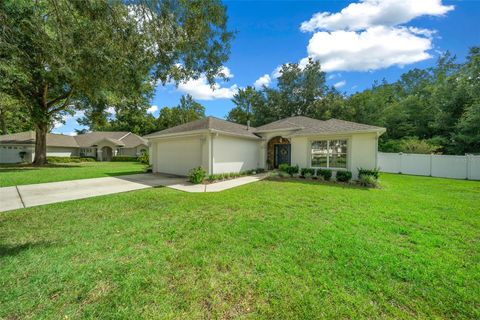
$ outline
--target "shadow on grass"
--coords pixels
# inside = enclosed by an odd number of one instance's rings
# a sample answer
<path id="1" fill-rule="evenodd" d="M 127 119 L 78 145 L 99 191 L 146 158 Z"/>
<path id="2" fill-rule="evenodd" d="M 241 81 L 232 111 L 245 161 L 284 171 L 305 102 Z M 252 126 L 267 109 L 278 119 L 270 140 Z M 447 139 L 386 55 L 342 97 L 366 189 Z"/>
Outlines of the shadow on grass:
<path id="1" fill-rule="evenodd" d="M 173 185 L 186 183 L 186 178 L 173 175 L 165 174 L 155 174 L 143 172 L 134 172 L 134 175 L 124 175 L 124 174 L 116 176 L 108 174 L 120 180 L 137 183 L 152 187 L 161 187 Z M 139 177 L 135 174 L 146 174 Z"/>
<path id="2" fill-rule="evenodd" d="M 41 166 L 34 166 L 30 164 L 22 164 L 18 165 L 0 165 L 0 172 L 21 172 L 33 170 L 39 170 L 45 168 L 68 168 L 83 167 L 79 164 L 48 164 Z"/>
<path id="3" fill-rule="evenodd" d="M 0 258 L 11 256 L 15 256 L 27 250 L 38 248 L 50 247 L 53 243 L 45 241 L 40 241 L 38 242 L 28 242 L 23 244 L 15 245 L 6 245 L 0 244 Z"/>
<path id="4" fill-rule="evenodd" d="M 345 189 L 353 189 L 365 191 L 370 191 L 371 188 L 361 186 L 357 184 L 347 183 L 342 183 L 331 181 L 317 180 L 313 179 L 293 178 L 272 177 L 268 177 L 264 180 L 269 181 L 288 183 L 315 185 L 320 185 L 324 186 L 340 188 Z"/>
<path id="5" fill-rule="evenodd" d="M 120 176 L 127 175 L 144 174 L 147 172 L 143 171 L 130 171 L 124 172 L 126 171 L 121 171 L 119 172 L 113 172 L 105 173 L 106 176 L 118 177 Z"/>

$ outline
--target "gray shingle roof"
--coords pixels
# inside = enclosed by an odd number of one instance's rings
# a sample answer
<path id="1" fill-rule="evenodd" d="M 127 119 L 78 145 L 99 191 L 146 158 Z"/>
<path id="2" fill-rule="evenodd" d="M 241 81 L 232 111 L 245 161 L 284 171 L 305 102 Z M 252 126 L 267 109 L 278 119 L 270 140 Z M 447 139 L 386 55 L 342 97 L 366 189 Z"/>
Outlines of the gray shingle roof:
<path id="1" fill-rule="evenodd" d="M 336 119 L 331 119 L 324 121 L 302 116 L 296 116 L 283 119 L 273 122 L 257 128 L 255 132 L 259 133 L 280 130 L 294 130 L 296 131 L 290 135 L 295 136 L 314 134 L 341 133 L 344 132 L 359 132 L 384 131 L 385 129 L 380 127 L 368 125 Z"/>
<path id="2" fill-rule="evenodd" d="M 336 119 L 330 119 L 325 121 L 316 120 L 319 122 L 311 126 L 307 126 L 303 129 L 299 130 L 292 134 L 292 136 L 298 136 L 314 134 L 331 134 L 336 133 L 359 132 L 373 132 L 375 131 L 384 132 L 385 128 L 369 125 Z"/>
<path id="3" fill-rule="evenodd" d="M 5 135 L 0 135 L 0 143 L 19 144 L 35 144 L 36 139 L 34 131 L 26 131 L 28 132 L 23 132 Z M 55 134 L 47 133 L 47 146 L 64 147 L 79 147 L 77 142 L 73 136 Z"/>
<path id="4" fill-rule="evenodd" d="M 194 121 L 170 128 L 144 136 L 146 138 L 171 135 L 180 134 L 196 131 L 209 130 L 213 130 L 242 136 L 258 138 L 258 134 L 271 131 L 289 130 L 295 130 L 290 136 L 295 136 L 317 134 L 344 133 L 351 132 L 372 132 L 376 131 L 383 132 L 384 128 L 341 120 L 336 119 L 332 119 L 325 121 L 315 119 L 303 116 L 296 116 L 283 119 L 256 128 L 250 127 L 249 131 L 246 126 L 213 117 L 209 117 Z"/>
<path id="5" fill-rule="evenodd" d="M 139 136 L 129 132 L 92 132 L 76 136 L 48 133 L 47 136 L 47 146 L 66 147 L 90 147 L 102 140 L 107 139 L 118 145 L 128 148 L 136 147 L 139 145 L 147 145 L 147 141 Z M 35 132 L 31 131 L 24 132 L 5 135 L 0 135 L 0 143 L 21 144 L 35 144 Z"/>
<path id="6" fill-rule="evenodd" d="M 196 131 L 206 130 L 210 130 L 222 132 L 235 135 L 242 136 L 259 139 L 259 137 L 253 133 L 256 129 L 251 126 L 249 130 L 246 126 L 235 123 L 221 119 L 210 116 L 208 117 L 190 122 L 160 131 L 144 136 L 144 138 L 147 138 L 165 135 L 179 134 Z"/>
<path id="7" fill-rule="evenodd" d="M 291 117 L 278 120 L 279 121 L 272 122 L 256 128 L 256 132 L 263 132 L 280 130 L 291 129 L 302 129 L 306 127 L 311 127 L 316 126 L 322 121 L 303 116 L 294 116 L 296 117 Z"/>

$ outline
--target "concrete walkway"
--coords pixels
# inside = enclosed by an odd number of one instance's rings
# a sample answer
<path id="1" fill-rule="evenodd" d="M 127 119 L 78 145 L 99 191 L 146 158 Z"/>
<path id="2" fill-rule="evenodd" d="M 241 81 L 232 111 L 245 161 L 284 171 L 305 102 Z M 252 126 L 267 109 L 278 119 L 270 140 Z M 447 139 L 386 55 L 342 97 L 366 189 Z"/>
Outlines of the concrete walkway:
<path id="1" fill-rule="evenodd" d="M 137 174 L 131 175 L 119 176 L 56 182 L 8 187 L 0 188 L 0 212 L 28 207 L 86 198 L 97 196 L 137 190 L 159 186 L 163 186 L 182 191 L 189 192 L 216 192 L 221 191 L 263 179 L 266 175 L 258 175 L 239 178 L 207 185 L 193 185 L 184 178 L 158 174 Z"/>

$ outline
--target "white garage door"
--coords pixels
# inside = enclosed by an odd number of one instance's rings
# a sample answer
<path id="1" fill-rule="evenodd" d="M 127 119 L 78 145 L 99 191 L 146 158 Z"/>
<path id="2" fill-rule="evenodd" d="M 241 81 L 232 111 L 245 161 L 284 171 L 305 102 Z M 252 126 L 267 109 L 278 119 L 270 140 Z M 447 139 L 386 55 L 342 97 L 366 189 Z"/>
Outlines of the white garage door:
<path id="1" fill-rule="evenodd" d="M 190 169 L 201 166 L 202 162 L 202 146 L 200 138 L 192 138 L 188 139 L 174 139 L 166 141 L 157 142 L 157 150 L 155 159 L 151 159 L 155 162 L 157 172 L 181 175 L 187 175 Z"/>
<path id="2" fill-rule="evenodd" d="M 18 163 L 22 161 L 20 157 L 19 152 L 23 151 L 23 148 L 14 146 L 0 146 L 0 163 Z"/>

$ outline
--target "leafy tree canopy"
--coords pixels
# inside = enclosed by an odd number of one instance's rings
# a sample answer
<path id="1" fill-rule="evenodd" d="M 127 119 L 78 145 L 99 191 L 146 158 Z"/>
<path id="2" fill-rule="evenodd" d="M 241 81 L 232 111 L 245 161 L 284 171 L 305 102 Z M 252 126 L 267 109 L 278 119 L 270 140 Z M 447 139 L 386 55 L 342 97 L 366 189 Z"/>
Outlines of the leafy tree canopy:
<path id="1" fill-rule="evenodd" d="M 320 64 L 311 60 L 303 69 L 297 64 L 285 64 L 280 70 L 277 87 L 257 89 L 250 87 L 241 90 L 232 98 L 235 106 L 227 116 L 229 120 L 245 124 L 249 119 L 254 127 L 289 116 L 302 115 L 322 120 L 333 118 L 386 127 L 388 131 L 381 137 L 380 149 L 385 151 L 422 152 L 440 152 L 450 154 L 480 153 L 480 48 L 472 47 L 465 63 L 458 63 L 455 57 L 447 53 L 440 57 L 434 67 L 423 69 L 413 69 L 403 74 L 398 81 L 391 83 L 386 81 L 376 82 L 369 89 L 347 96 L 343 95 L 336 90 L 325 85 L 325 74 L 321 71 Z"/>
<path id="2" fill-rule="evenodd" d="M 211 83 L 228 57 L 231 34 L 227 29 L 226 9 L 219 0 L 188 1 L 184 0 L 162 1 L 158 0 L 141 0 L 124 2 L 119 0 L 99 0 L 79 1 L 57 0 L 5 0 L 0 3 L 0 76 L 5 80 L 1 87 L 5 92 L 21 102 L 26 109 L 36 131 L 35 164 L 44 164 L 46 160 L 46 134 L 54 121 L 64 113 L 84 108 L 82 101 L 89 101 L 96 106 L 100 114 L 102 106 L 116 105 L 142 94 L 142 88 L 146 82 L 157 82 L 178 81 L 204 74 Z"/>
<path id="3" fill-rule="evenodd" d="M 157 120 L 157 126 L 158 130 L 161 130 L 175 126 L 189 122 L 200 119 L 205 117 L 205 110 L 204 106 L 193 100 L 192 96 L 188 95 L 181 97 L 179 105 L 171 108 L 165 107 L 160 110 L 159 116 Z"/>

